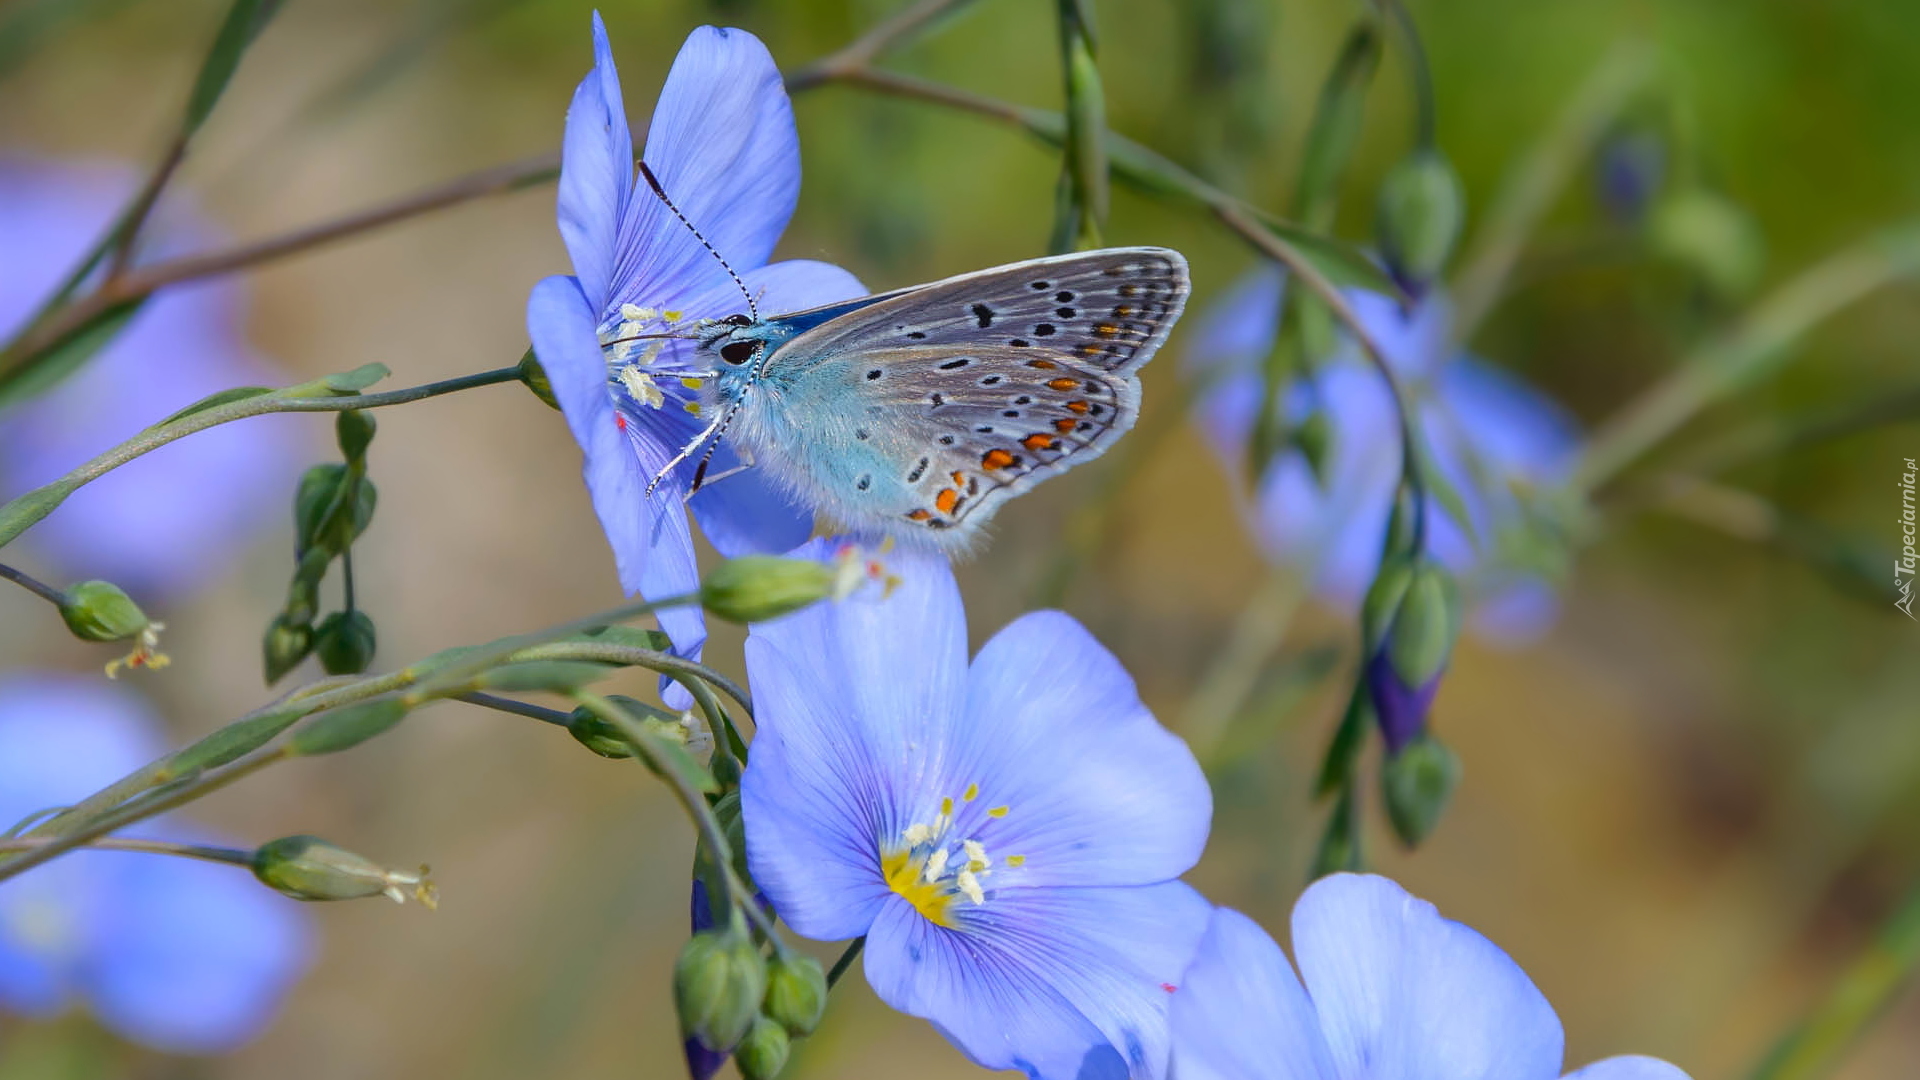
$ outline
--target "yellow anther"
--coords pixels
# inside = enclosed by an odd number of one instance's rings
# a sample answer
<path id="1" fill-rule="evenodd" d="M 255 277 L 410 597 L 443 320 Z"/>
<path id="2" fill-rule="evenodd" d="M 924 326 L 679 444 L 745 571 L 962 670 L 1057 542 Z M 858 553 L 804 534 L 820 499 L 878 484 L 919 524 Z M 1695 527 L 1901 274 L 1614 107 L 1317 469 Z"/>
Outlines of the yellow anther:
<path id="1" fill-rule="evenodd" d="M 950 797 L 946 797 L 942 799 L 941 808 L 941 816 L 946 817 L 951 817 L 954 809 L 954 800 Z"/>
<path id="2" fill-rule="evenodd" d="M 1027 857 L 1023 855 L 1014 855 L 1006 857 L 1005 865 L 1010 868 L 1018 868 L 1025 864 Z"/>
<path id="3" fill-rule="evenodd" d="M 703 378 L 694 376 L 687 376 L 680 379 L 681 385 L 688 389 L 697 390 L 702 388 L 704 384 Z"/>
<path id="4" fill-rule="evenodd" d="M 970 802 L 976 799 L 979 793 L 979 788 L 977 783 L 968 786 L 963 795 L 963 801 Z"/>
<path id="5" fill-rule="evenodd" d="M 990 808 L 987 812 L 988 817 L 996 819 L 1006 817 L 1011 807 L 1003 805 L 998 807 Z"/>

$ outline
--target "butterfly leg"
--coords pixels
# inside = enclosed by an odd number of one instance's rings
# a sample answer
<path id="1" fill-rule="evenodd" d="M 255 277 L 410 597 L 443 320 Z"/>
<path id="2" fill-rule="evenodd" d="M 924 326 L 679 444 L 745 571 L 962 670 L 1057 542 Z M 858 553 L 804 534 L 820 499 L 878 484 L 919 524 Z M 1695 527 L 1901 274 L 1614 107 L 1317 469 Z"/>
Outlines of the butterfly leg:
<path id="1" fill-rule="evenodd" d="M 713 485 L 732 476 L 743 473 L 753 468 L 755 464 L 746 448 L 736 448 L 735 452 L 740 463 L 718 474 L 703 477 L 700 487 L 689 491 L 684 499 L 689 500 L 700 490 Z"/>
<path id="2" fill-rule="evenodd" d="M 712 422 L 700 432 L 672 459 L 663 466 L 650 481 L 644 493 L 645 497 L 650 497 L 658 486 L 676 467 L 690 458 L 695 451 L 721 428 L 724 416 Z"/>

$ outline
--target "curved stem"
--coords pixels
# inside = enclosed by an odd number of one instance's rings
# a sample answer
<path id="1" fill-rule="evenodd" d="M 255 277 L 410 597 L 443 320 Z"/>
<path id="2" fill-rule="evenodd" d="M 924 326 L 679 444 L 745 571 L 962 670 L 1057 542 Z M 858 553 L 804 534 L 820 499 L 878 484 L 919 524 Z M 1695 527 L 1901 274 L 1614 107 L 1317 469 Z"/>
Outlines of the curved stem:
<path id="1" fill-rule="evenodd" d="M 827 973 L 826 982 L 829 991 L 833 988 L 863 950 L 866 938 L 863 936 L 852 940 Z"/>
<path id="2" fill-rule="evenodd" d="M 93 458 L 57 480 L 20 495 L 0 507 L 0 547 L 5 545 L 53 510 L 79 487 L 130 461 L 178 439 L 213 426 L 255 416 L 285 412 L 335 412 L 389 406 L 519 379 L 519 367 L 507 367 L 403 389 L 371 394 L 350 393 L 319 396 L 313 383 L 235 400 L 201 410 L 148 429 Z"/>
<path id="3" fill-rule="evenodd" d="M 564 728 L 570 727 L 570 714 L 536 705 L 479 691 L 468 693 L 453 695 L 453 699 L 495 710 L 534 719 Z"/>
<path id="4" fill-rule="evenodd" d="M 66 602 L 65 595 L 60 591 L 11 566 L 0 564 L 0 577 L 15 583 L 59 608 L 64 606 Z"/>
<path id="5" fill-rule="evenodd" d="M 879 23 L 857 39 L 830 55 L 805 66 L 786 76 L 785 82 L 788 93 L 799 93 L 842 77 L 848 72 L 862 69 L 881 54 L 899 45 L 938 19 L 969 4 L 974 0 L 921 0 Z"/>
<path id="6" fill-rule="evenodd" d="M 1423 42 L 1410 12 L 1402 0 L 1382 0 L 1383 5 L 1399 27 L 1411 70 L 1411 82 L 1416 111 L 1416 147 L 1427 150 L 1435 145 L 1437 133 L 1436 99 L 1430 66 Z"/>
<path id="7" fill-rule="evenodd" d="M 92 849 L 158 854 L 193 858 L 251 868 L 253 860 L 253 852 L 212 846 L 130 838 L 102 837 L 82 846 Z M 36 850 L 56 842 L 56 837 L 24 837 L 0 840 L 0 852 Z"/>

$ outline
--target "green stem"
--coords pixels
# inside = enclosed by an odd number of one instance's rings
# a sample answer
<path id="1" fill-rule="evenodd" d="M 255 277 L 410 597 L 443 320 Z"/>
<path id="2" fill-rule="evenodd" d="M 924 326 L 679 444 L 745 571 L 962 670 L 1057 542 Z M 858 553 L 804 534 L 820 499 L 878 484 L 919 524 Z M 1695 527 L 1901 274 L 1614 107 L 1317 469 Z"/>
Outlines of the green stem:
<path id="1" fill-rule="evenodd" d="M 101 837 L 83 846 L 92 849 L 146 853 L 186 857 L 246 867 L 252 867 L 253 852 L 220 847 L 130 838 Z M 56 837 L 27 837 L 0 840 L 0 852 L 36 850 L 56 842 Z"/>
<path id="2" fill-rule="evenodd" d="M 1673 433 L 1706 406 L 1773 373 L 1790 357 L 1792 346 L 1816 324 L 1882 287 L 1920 273 L 1920 221 L 1911 221 L 1883 231 L 1812 266 L 1756 304 L 1739 324 L 1686 357 L 1673 372 L 1615 415 L 1593 435 L 1570 481 L 1574 491 L 1590 494 Z"/>
<path id="3" fill-rule="evenodd" d="M 64 593 L 11 566 L 0 564 L 0 578 L 12 581 L 59 608 L 66 606 L 66 598 Z"/>
<path id="4" fill-rule="evenodd" d="M 1920 889 L 1915 890 L 1882 928 L 1874 941 L 1852 962 L 1805 1018 L 1775 1046 L 1764 1062 L 1753 1072 L 1753 1080 L 1811 1080 L 1828 1074 L 1839 1062 L 1844 1052 L 1913 981 L 1920 968 Z"/>
<path id="5" fill-rule="evenodd" d="M 850 967 L 863 950 L 866 938 L 862 936 L 851 941 L 828 972 L 826 978 L 827 987 L 831 990 Z"/>
<path id="6" fill-rule="evenodd" d="M 313 396 L 313 383 L 227 402 L 148 429 L 93 458 L 61 478 L 19 496 L 0 507 L 0 546 L 4 546 L 54 509 L 81 486 L 134 459 L 185 436 L 223 423 L 272 413 L 295 412 L 335 412 L 395 405 L 519 379 L 518 367 L 507 367 L 414 387 L 378 393 Z"/>
<path id="7" fill-rule="evenodd" d="M 1436 99 L 1429 61 L 1416 24 L 1402 0 L 1382 0 L 1382 4 L 1401 30 L 1401 38 L 1406 50 L 1411 74 L 1410 81 L 1416 109 L 1416 146 L 1421 149 L 1430 149 L 1435 145 L 1437 136 Z"/>
<path id="8" fill-rule="evenodd" d="M 1623 42 L 1611 48 L 1546 133 L 1514 167 L 1491 204 L 1454 284 L 1454 309 L 1451 333 L 1454 342 L 1467 342 L 1503 292 L 1506 282 L 1534 228 L 1619 113 L 1650 77 L 1654 69 L 1651 51 L 1641 42 Z"/>
<path id="9" fill-rule="evenodd" d="M 479 691 L 453 695 L 453 699 L 495 710 L 534 719 L 564 728 L 570 727 L 572 717 L 568 713 Z"/>
<path id="10" fill-rule="evenodd" d="M 898 46 L 923 31 L 934 22 L 970 4 L 974 0 L 922 0 L 882 21 L 860 37 L 829 56 L 801 68 L 786 76 L 785 85 L 790 94 L 813 89 L 864 68 L 881 54 Z"/>

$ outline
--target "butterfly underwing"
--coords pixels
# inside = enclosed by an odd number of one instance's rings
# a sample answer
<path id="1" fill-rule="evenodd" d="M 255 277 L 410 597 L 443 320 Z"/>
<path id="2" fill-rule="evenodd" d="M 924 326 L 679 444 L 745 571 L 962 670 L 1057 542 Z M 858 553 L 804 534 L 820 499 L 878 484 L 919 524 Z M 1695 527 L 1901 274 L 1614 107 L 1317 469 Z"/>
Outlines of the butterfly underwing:
<path id="1" fill-rule="evenodd" d="M 741 314 L 713 322 L 699 340 L 717 376 L 707 386 L 702 413 L 719 418 L 712 429 L 788 490 L 798 502 L 851 529 L 954 550 L 969 548 L 1001 505 L 1043 481 L 1104 453 L 1137 419 L 1141 399 L 1137 372 L 1163 343 L 1191 291 L 1186 260 L 1171 249 L 1132 246 L 1028 260 L 821 308 L 758 319 Z"/>

